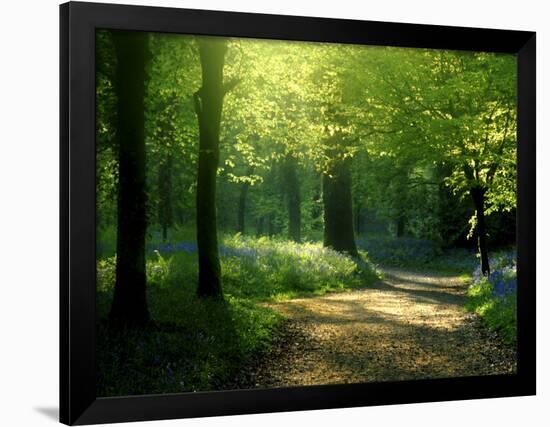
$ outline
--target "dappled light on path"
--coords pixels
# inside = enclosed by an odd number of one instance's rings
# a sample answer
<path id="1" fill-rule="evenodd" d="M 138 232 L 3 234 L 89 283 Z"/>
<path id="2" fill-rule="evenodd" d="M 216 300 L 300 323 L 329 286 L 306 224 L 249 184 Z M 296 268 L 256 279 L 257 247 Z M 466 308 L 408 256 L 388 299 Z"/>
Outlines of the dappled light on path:
<path id="1" fill-rule="evenodd" d="M 396 269 L 384 269 L 385 278 L 370 288 L 358 291 L 333 294 L 321 297 L 296 299 L 268 305 L 290 318 L 287 326 L 276 339 L 272 353 L 251 375 L 256 386 L 285 386 L 399 380 L 510 373 L 515 371 L 515 355 L 513 349 L 502 345 L 495 335 L 481 328 L 475 316 L 464 311 L 466 284 L 458 277 L 413 272 Z"/>

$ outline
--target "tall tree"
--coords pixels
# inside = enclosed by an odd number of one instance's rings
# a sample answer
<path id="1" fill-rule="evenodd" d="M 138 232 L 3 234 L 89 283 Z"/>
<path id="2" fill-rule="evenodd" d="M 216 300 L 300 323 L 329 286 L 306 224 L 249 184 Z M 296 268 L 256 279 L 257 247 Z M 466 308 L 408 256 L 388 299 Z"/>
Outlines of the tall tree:
<path id="1" fill-rule="evenodd" d="M 251 184 L 248 179 L 240 184 L 241 186 L 239 193 L 238 212 L 237 231 L 244 235 L 246 231 L 245 220 L 247 196 L 249 188 Z M 251 176 L 254 172 L 254 166 L 249 166 L 247 170 L 247 176 Z"/>
<path id="2" fill-rule="evenodd" d="M 194 94 L 195 108 L 199 126 L 199 152 L 197 182 L 197 239 L 199 263 L 199 275 L 197 292 L 199 296 L 223 297 L 221 278 L 221 270 L 218 247 L 216 203 L 216 178 L 219 161 L 219 143 L 221 119 L 224 95 L 238 82 L 234 80 L 224 84 L 223 72 L 227 45 L 225 40 L 218 38 L 199 38 L 198 43 L 201 67 L 202 84 L 199 90 Z"/>
<path id="3" fill-rule="evenodd" d="M 515 93 L 516 59 L 510 55 L 470 52 L 401 50 L 392 55 L 387 54 L 369 68 L 376 69 L 377 89 L 371 96 L 384 104 L 392 122 L 402 124 L 401 128 L 410 130 L 387 136 L 399 147 L 397 151 L 419 159 L 423 156 L 433 164 L 443 164 L 451 171 L 444 181 L 454 194 L 472 199 L 475 213 L 470 222 L 473 226 L 470 235 L 477 237 L 482 273 L 488 275 L 490 271 L 487 241 L 486 217 L 493 212 L 511 211 L 515 205 L 515 121 L 516 100 Z M 412 138 L 402 138 L 408 134 L 417 134 Z"/>
<path id="4" fill-rule="evenodd" d="M 154 161 L 157 165 L 157 181 L 156 185 L 157 205 L 157 212 L 158 222 L 161 228 L 163 241 L 166 241 L 168 237 L 168 230 L 174 223 L 173 183 L 174 157 L 176 153 L 181 152 L 181 146 L 178 142 L 177 128 L 175 122 L 176 111 L 180 109 L 179 104 L 179 100 L 174 92 L 170 92 L 162 98 L 157 97 L 153 103 L 152 114 L 154 121 L 154 131 L 150 133 L 149 137 L 153 142 L 155 150 L 149 149 Z"/>
<path id="5" fill-rule="evenodd" d="M 106 30 L 99 30 L 96 35 L 96 164 L 96 226 L 98 230 L 102 230 L 116 223 L 117 200 L 118 194 L 118 147 L 116 131 L 117 121 L 117 100 L 114 88 L 114 82 L 116 78 L 116 69 L 115 52 L 111 32 Z"/>
<path id="6" fill-rule="evenodd" d="M 352 159 L 343 155 L 339 147 L 341 144 L 341 137 L 338 133 L 329 138 L 327 145 L 327 151 L 328 161 L 326 169 L 323 175 L 324 236 L 324 245 L 337 251 L 346 253 L 352 256 L 358 256 L 353 227 L 352 187 L 350 163 Z"/>
<path id="7" fill-rule="evenodd" d="M 475 186 L 469 190 L 474 203 L 476 219 L 476 230 L 481 269 L 482 273 L 487 275 L 490 273 L 490 269 L 487 244 L 485 212 L 485 198 L 487 189 L 483 186 Z"/>
<path id="8" fill-rule="evenodd" d="M 158 204 L 158 218 L 162 231 L 162 237 L 163 241 L 166 241 L 168 236 L 168 228 L 172 226 L 174 221 L 173 216 L 173 209 L 172 196 L 173 190 L 172 179 L 173 159 L 172 154 L 168 154 L 160 163 L 158 171 L 158 195 L 159 199 Z"/>
<path id="9" fill-rule="evenodd" d="M 285 188 L 288 217 L 288 238 L 296 242 L 301 242 L 301 207 L 300 184 L 297 172 L 297 160 L 292 156 L 287 154 L 281 169 L 283 177 Z"/>
<path id="10" fill-rule="evenodd" d="M 433 122 L 444 131 L 438 133 L 444 138 L 452 138 L 453 155 L 448 159 L 453 165 L 453 171 L 447 182 L 458 193 L 469 194 L 473 201 L 475 212 L 473 219 L 478 246 L 482 274 L 488 275 L 490 271 L 487 238 L 486 215 L 498 210 L 509 210 L 514 208 L 516 199 L 514 182 L 515 174 L 515 62 L 513 57 L 487 54 L 456 55 L 448 54 L 434 59 L 445 63 L 440 66 L 436 76 L 444 85 L 436 87 L 435 93 L 439 98 L 438 102 L 432 102 L 438 107 L 434 111 L 435 118 Z"/>
<path id="11" fill-rule="evenodd" d="M 358 255 L 353 224 L 352 182 L 351 165 L 357 139 L 355 132 L 355 128 L 352 124 L 356 117 L 354 106 L 354 94 L 358 88 L 356 81 L 351 79 L 346 67 L 354 53 L 347 48 L 333 52 L 327 45 L 317 77 L 319 102 L 319 117 L 324 133 L 324 141 L 321 145 L 323 162 L 322 174 L 324 218 L 324 245 L 355 257 Z"/>
<path id="12" fill-rule="evenodd" d="M 195 210 L 195 187 L 198 151 L 198 127 L 191 94 L 196 90 L 200 83 L 200 65 L 194 37 L 180 35 L 155 33 L 150 35 L 149 46 L 154 55 L 151 59 L 145 111 L 146 115 L 146 141 L 148 190 L 148 207 L 157 209 L 155 214 L 147 216 L 154 224 L 149 224 L 150 228 L 156 225 L 160 227 L 165 241 L 168 237 L 168 231 L 174 224 L 183 225 L 188 222 L 194 222 Z"/>
<path id="13" fill-rule="evenodd" d="M 110 317 L 114 321 L 130 324 L 143 324 L 149 320 L 146 295 L 145 248 L 146 218 L 144 113 L 144 105 L 146 66 L 148 55 L 148 36 L 144 33 L 122 32 L 113 32 L 113 39 L 116 53 L 117 65 L 115 86 L 117 98 L 117 129 L 119 170 L 116 279 L 114 294 Z"/>

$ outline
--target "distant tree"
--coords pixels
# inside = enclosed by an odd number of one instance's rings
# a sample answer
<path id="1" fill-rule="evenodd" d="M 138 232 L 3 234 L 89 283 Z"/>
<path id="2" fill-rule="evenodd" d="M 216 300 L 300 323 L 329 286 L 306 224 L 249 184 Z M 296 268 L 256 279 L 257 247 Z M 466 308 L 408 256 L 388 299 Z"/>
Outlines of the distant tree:
<path id="1" fill-rule="evenodd" d="M 515 155 L 516 151 L 515 59 L 507 55 L 438 53 L 433 58 L 432 65 L 434 81 L 430 89 L 423 94 L 432 107 L 428 129 L 432 134 L 432 146 L 443 160 L 452 166 L 452 171 L 446 182 L 454 192 L 463 196 L 468 195 L 472 198 L 476 214 L 471 220 L 477 238 L 482 273 L 488 275 L 490 271 L 487 238 L 486 215 L 501 210 L 508 211 L 515 208 Z"/>
<path id="2" fill-rule="evenodd" d="M 310 121 L 311 111 L 308 77 L 312 70 L 310 58 L 301 56 L 300 52 L 311 53 L 310 48 L 304 51 L 300 45 L 281 42 L 265 43 L 241 40 L 238 47 L 242 53 L 238 63 L 242 70 L 242 82 L 229 98 L 225 110 L 226 133 L 235 132 L 239 135 L 230 149 L 239 153 L 227 159 L 224 167 L 228 170 L 254 170 L 251 176 L 230 172 L 231 181 L 240 184 L 244 194 L 248 194 L 248 187 L 271 187 L 275 182 L 279 183 L 276 202 L 266 200 L 271 188 L 262 194 L 255 193 L 255 199 L 260 205 L 255 208 L 257 229 L 272 234 L 286 228 L 289 239 L 300 242 L 302 231 L 301 166 L 312 159 L 310 155 L 316 138 Z M 269 168 L 276 169 L 276 173 L 267 173 Z"/>
<path id="3" fill-rule="evenodd" d="M 162 98 L 152 102 L 150 115 L 154 117 L 154 131 L 150 132 L 149 138 L 153 140 L 151 144 L 152 146 L 150 151 L 154 158 L 154 166 L 157 171 L 156 194 L 156 199 L 157 219 L 161 228 L 162 238 L 165 242 L 168 237 L 168 229 L 174 225 L 174 199 L 173 194 L 174 162 L 174 158 L 179 153 L 180 147 L 178 143 L 177 123 L 174 119 L 177 115 L 177 111 L 179 108 L 179 102 L 175 93 L 172 92 Z"/>
<path id="4" fill-rule="evenodd" d="M 194 218 L 195 189 L 198 149 L 198 127 L 193 105 L 192 94 L 200 83 L 200 66 L 193 36 L 154 33 L 150 35 L 150 48 L 155 53 L 149 66 L 150 74 L 146 104 L 146 130 L 147 172 L 149 193 L 148 202 L 150 226 L 159 225 L 164 240 L 168 240 L 168 230 L 175 224 L 183 225 Z"/>
<path id="5" fill-rule="evenodd" d="M 171 154 L 168 154 L 159 165 L 158 174 L 158 195 L 159 199 L 158 208 L 158 219 L 161 226 L 163 241 L 166 241 L 168 236 L 168 229 L 172 226 L 174 222 L 172 197 L 173 191 L 172 177 L 173 169 L 173 158 Z"/>
<path id="6" fill-rule="evenodd" d="M 238 214 L 237 227 L 237 231 L 241 233 L 241 234 L 245 234 L 246 230 L 246 226 L 245 221 L 246 216 L 247 196 L 251 183 L 248 179 L 240 184 L 241 186 L 239 194 Z M 254 173 L 254 167 L 249 165 L 246 173 L 248 177 Z"/>
<path id="7" fill-rule="evenodd" d="M 375 70 L 370 73 L 378 84 L 371 86 L 370 97 L 383 107 L 389 122 L 398 127 L 397 132 L 385 136 L 385 143 L 377 147 L 380 152 L 394 152 L 425 164 L 431 164 L 448 171 L 449 175 L 443 178 L 444 182 L 456 195 L 472 197 L 475 213 L 471 220 L 473 234 L 477 239 L 482 273 L 487 275 L 490 271 L 487 238 L 486 216 L 496 211 L 511 211 L 515 206 L 515 110 L 515 58 L 509 55 L 431 50 L 398 50 L 391 53 L 382 51 L 367 69 Z"/>
<path id="8" fill-rule="evenodd" d="M 283 176 L 288 214 L 288 238 L 296 242 L 301 242 L 301 206 L 300 183 L 298 176 L 297 166 L 297 162 L 294 157 L 289 155 L 283 160 L 283 164 L 281 169 Z"/>

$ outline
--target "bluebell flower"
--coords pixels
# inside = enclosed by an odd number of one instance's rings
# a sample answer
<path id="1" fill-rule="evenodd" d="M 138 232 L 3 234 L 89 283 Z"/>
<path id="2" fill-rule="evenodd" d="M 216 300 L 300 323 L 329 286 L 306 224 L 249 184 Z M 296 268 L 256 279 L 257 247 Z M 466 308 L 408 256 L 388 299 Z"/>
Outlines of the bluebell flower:
<path id="1" fill-rule="evenodd" d="M 517 292 L 516 256 L 514 251 L 507 253 L 499 254 L 490 258 L 489 263 L 492 266 L 493 270 L 487 278 L 488 281 L 491 286 L 491 292 L 493 297 L 496 298 L 503 299 Z M 478 283 L 483 277 L 479 266 L 474 270 L 473 275 L 474 283 Z"/>

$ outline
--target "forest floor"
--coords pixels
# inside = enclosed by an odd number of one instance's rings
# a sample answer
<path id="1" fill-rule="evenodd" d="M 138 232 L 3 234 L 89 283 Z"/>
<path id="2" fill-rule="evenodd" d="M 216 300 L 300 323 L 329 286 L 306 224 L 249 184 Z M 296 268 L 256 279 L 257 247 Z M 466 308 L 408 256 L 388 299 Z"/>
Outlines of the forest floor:
<path id="1" fill-rule="evenodd" d="M 477 315 L 468 312 L 464 309 L 467 286 L 461 277 L 432 272 L 420 272 L 388 267 L 382 269 L 385 278 L 366 289 L 266 304 L 287 318 L 275 336 L 271 350 L 246 368 L 236 380 L 236 387 L 270 387 L 401 380 L 512 373 L 516 368 L 515 349 L 502 343 L 496 334 L 483 327 Z"/>

